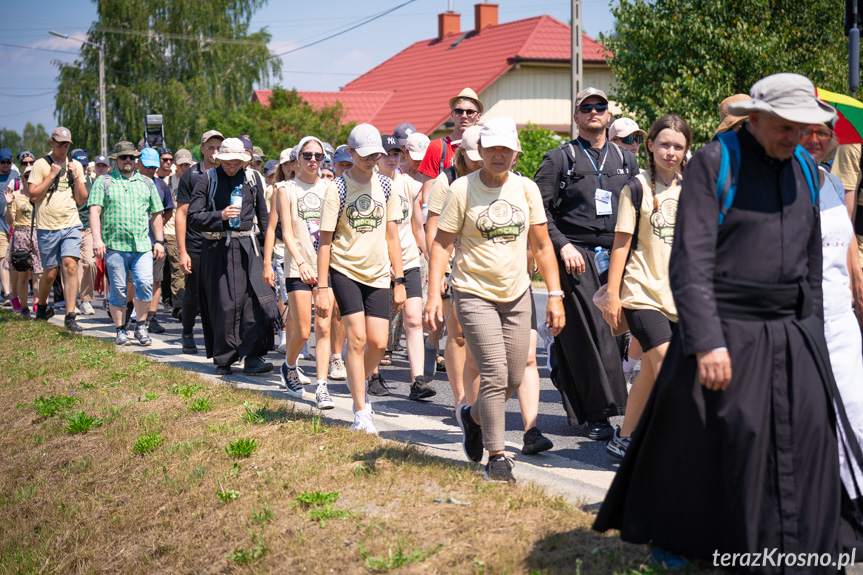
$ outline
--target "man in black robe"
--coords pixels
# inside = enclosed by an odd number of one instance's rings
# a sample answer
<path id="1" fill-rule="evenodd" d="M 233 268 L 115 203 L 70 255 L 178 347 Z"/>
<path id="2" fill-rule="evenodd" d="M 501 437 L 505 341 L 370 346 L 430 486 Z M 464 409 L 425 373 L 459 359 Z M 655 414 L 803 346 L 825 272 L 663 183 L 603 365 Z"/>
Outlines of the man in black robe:
<path id="1" fill-rule="evenodd" d="M 263 182 L 259 174 L 243 169 L 250 158 L 239 139 L 230 138 L 223 141 L 216 157 L 220 165 L 197 180 L 188 210 L 188 224 L 191 229 L 202 232 L 204 236 L 199 265 L 199 301 L 207 358 L 212 357 L 217 369 L 217 375 L 231 374 L 231 364 L 244 357 L 244 373 L 260 374 L 272 371 L 273 366 L 260 358 L 273 347 L 274 326 L 279 318 L 273 290 L 262 281 L 263 261 L 257 235 L 259 229 L 266 229 L 268 218 Z M 242 207 L 232 205 L 232 193 L 236 188 L 242 191 Z M 232 226 L 231 220 L 239 216 L 239 226 Z M 214 187 L 210 183 L 214 177 L 216 182 Z"/>
<path id="2" fill-rule="evenodd" d="M 639 171 L 635 155 L 607 140 L 606 127 L 611 119 L 606 94 L 595 88 L 587 88 L 576 95 L 575 121 L 579 130 L 578 138 L 546 153 L 534 179 L 541 192 L 548 220 L 548 231 L 558 256 L 566 324 L 555 340 L 556 365 L 552 368 L 551 379 L 562 395 L 563 404 L 570 425 L 586 424 L 589 439 L 607 441 L 614 433 L 607 417 L 625 414 L 626 386 L 621 362 L 626 343 L 623 337 L 615 338 L 591 298 L 607 280 L 607 270 L 598 270 L 595 261 L 595 248 L 609 250 L 613 243 L 620 192 L 625 183 Z"/>
<path id="3" fill-rule="evenodd" d="M 717 191 L 722 144 L 717 140 L 698 150 L 686 167 L 670 264 L 670 281 L 680 320 L 652 394 L 594 526 L 594 530 L 620 529 L 623 540 L 651 544 L 672 553 L 714 561 L 725 553 L 828 553 L 836 560 L 840 505 L 840 481 L 831 400 L 826 384 L 832 376 L 823 337 L 822 302 L 822 251 L 816 180 L 811 190 L 804 171 L 817 169 L 809 157 L 793 158 L 802 126 L 831 120 L 834 110 L 816 99 L 810 80 L 795 74 L 779 74 L 759 80 L 751 89 L 752 99 L 732 104 L 728 112 L 750 118 L 736 135 L 741 150 L 736 194 L 720 226 L 721 203 Z M 742 570 L 762 573 L 835 572 L 837 567 L 790 564 L 773 558 L 742 566 Z"/>

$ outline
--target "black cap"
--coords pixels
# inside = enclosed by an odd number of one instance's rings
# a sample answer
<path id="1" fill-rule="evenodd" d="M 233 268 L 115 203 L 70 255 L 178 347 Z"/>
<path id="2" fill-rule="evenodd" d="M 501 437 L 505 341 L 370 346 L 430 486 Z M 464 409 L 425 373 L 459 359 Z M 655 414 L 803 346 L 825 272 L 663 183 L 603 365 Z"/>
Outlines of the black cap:
<path id="1" fill-rule="evenodd" d="M 401 149 L 401 146 L 399 145 L 397 137 L 394 135 L 382 135 L 381 138 L 384 150 L 388 153 L 390 151 L 394 149 Z"/>

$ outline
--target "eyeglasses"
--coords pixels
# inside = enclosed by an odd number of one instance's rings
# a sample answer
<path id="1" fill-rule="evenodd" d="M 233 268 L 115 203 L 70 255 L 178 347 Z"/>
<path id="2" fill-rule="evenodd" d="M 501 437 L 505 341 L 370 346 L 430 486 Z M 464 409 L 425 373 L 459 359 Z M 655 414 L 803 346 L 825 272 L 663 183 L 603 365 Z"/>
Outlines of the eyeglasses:
<path id="1" fill-rule="evenodd" d="M 322 161 L 325 155 L 322 153 L 302 152 L 301 154 L 305 161 L 310 161 L 314 158 L 318 162 Z"/>
<path id="2" fill-rule="evenodd" d="M 12 163 L 12 161 L 10 160 L 2 160 L 1 162 L 0 160 L 0 164 L 7 165 L 11 165 Z"/>
<path id="3" fill-rule="evenodd" d="M 118 155 L 117 159 L 126 161 L 129 160 L 137 160 L 136 156 L 129 154 L 125 154 L 127 155 Z"/>
<path id="4" fill-rule="evenodd" d="M 823 140 L 827 140 L 831 139 L 833 135 L 833 131 L 828 128 L 824 127 L 813 129 L 809 127 L 804 127 L 806 128 L 801 128 L 800 133 L 801 138 L 805 139 L 810 137 L 814 134 L 818 139 Z"/>
<path id="5" fill-rule="evenodd" d="M 608 109 L 608 103 L 593 103 L 591 104 L 583 104 L 578 107 L 578 112 L 585 114 L 589 113 L 594 110 L 598 113 L 605 113 Z"/>
<path id="6" fill-rule="evenodd" d="M 633 143 L 642 144 L 644 140 L 643 134 L 633 134 L 623 137 L 616 137 L 615 139 L 626 145 L 632 145 Z"/>
<path id="7" fill-rule="evenodd" d="M 172 162 L 175 160 L 172 158 L 161 158 L 161 162 L 166 163 Z"/>
<path id="8" fill-rule="evenodd" d="M 364 161 L 377 161 L 384 155 L 380 153 L 374 153 L 366 156 L 361 156 L 360 159 Z"/>
<path id="9" fill-rule="evenodd" d="M 472 117 L 477 114 L 477 110 L 464 109 L 458 108 L 454 108 L 452 111 L 454 115 L 459 116 L 464 115 L 468 117 Z"/>

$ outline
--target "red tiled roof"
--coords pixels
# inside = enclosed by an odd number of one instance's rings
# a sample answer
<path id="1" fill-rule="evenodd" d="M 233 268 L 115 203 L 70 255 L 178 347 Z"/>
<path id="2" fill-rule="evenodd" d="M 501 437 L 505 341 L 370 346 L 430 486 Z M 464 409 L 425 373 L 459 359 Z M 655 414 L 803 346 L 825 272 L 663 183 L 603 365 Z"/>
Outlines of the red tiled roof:
<path id="1" fill-rule="evenodd" d="M 533 60 L 569 62 L 570 58 L 570 27 L 552 17 L 545 15 L 484 28 L 479 34 L 471 30 L 449 35 L 444 38 L 419 41 L 349 83 L 338 92 L 300 92 L 314 107 L 340 100 L 349 112 L 347 120 L 374 124 L 382 133 L 390 133 L 398 123 L 405 121 L 413 123 L 419 131 L 428 134 L 434 131 L 449 118 L 448 99 L 469 86 L 482 98 L 482 92 L 519 61 Z M 602 46 L 587 35 L 582 35 L 583 61 L 587 63 L 603 63 L 610 54 Z M 263 105 L 267 105 L 269 91 L 257 90 L 254 95 Z M 459 61 L 454 67 L 446 64 Z"/>

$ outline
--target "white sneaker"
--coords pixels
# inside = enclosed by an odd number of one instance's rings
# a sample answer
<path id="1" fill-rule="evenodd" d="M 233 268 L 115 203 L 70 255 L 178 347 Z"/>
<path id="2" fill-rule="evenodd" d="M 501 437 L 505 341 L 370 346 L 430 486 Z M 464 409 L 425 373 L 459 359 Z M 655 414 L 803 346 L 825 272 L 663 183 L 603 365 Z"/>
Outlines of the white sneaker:
<path id="1" fill-rule="evenodd" d="M 372 422 L 371 410 L 366 409 L 355 413 L 354 422 L 351 424 L 350 429 L 364 432 L 371 435 L 377 435 L 377 431 Z"/>
<path id="2" fill-rule="evenodd" d="M 281 331 L 280 334 L 279 344 L 276 351 L 280 353 L 285 353 L 286 349 L 286 336 L 285 332 Z"/>
<path id="3" fill-rule="evenodd" d="M 298 380 L 304 385 L 308 385 L 312 384 L 312 380 L 307 376 L 304 373 L 300 367 L 299 366 L 296 368 Z"/>
<path id="4" fill-rule="evenodd" d="M 330 359 L 328 374 L 329 378 L 335 380 L 346 380 L 346 370 L 345 365 L 341 357 Z"/>
<path id="5" fill-rule="evenodd" d="M 310 354 L 308 350 L 308 343 L 305 343 L 301 351 L 298 355 L 298 359 L 305 359 L 310 358 Z"/>
<path id="6" fill-rule="evenodd" d="M 335 405 L 329 394 L 326 382 L 320 382 L 317 386 L 316 395 L 317 407 L 321 410 L 333 409 Z"/>
<path id="7" fill-rule="evenodd" d="M 95 315 L 95 311 L 91 303 L 89 302 L 82 302 L 80 308 L 83 314 L 86 315 Z"/>

